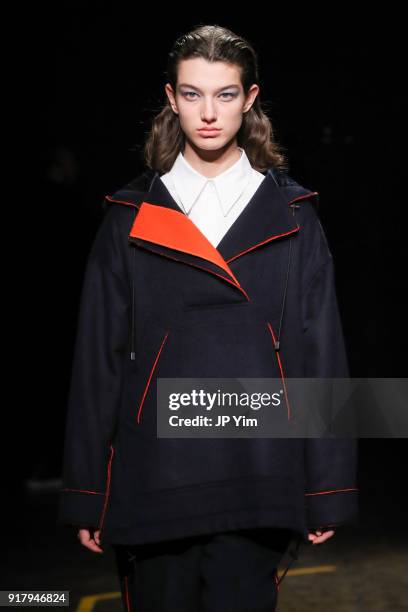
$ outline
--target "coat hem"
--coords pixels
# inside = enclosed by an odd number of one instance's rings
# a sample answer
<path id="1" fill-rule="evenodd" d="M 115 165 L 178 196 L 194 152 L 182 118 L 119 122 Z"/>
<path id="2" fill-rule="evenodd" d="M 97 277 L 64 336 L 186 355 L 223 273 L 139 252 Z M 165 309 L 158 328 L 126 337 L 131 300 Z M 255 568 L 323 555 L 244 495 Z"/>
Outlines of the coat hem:
<path id="1" fill-rule="evenodd" d="M 307 530 L 295 520 L 287 519 L 287 513 L 282 512 L 281 518 L 272 511 L 255 509 L 252 513 L 247 510 L 239 510 L 235 512 L 228 511 L 218 512 L 211 516 L 191 517 L 183 519 L 177 519 L 166 521 L 165 531 L 162 523 L 153 524 L 141 523 L 130 528 L 105 530 L 102 540 L 102 544 L 114 545 L 131 545 L 144 544 L 228 531 L 234 531 L 240 529 L 265 528 L 279 528 L 291 530 L 294 537 L 299 537 L 307 539 Z"/>

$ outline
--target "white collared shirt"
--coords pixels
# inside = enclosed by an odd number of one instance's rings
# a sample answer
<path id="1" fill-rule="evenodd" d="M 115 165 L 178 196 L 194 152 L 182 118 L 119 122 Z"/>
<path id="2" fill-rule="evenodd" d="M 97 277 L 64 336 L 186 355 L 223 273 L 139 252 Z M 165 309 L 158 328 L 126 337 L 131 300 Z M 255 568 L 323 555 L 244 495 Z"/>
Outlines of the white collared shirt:
<path id="1" fill-rule="evenodd" d="M 215 247 L 216 247 L 228 230 L 244 209 L 261 183 L 266 177 L 252 167 L 243 148 L 237 147 L 242 151 L 241 156 L 232 166 L 215 177 L 207 178 L 195 170 L 186 160 L 180 151 L 170 171 L 160 177 L 177 204 Z"/>

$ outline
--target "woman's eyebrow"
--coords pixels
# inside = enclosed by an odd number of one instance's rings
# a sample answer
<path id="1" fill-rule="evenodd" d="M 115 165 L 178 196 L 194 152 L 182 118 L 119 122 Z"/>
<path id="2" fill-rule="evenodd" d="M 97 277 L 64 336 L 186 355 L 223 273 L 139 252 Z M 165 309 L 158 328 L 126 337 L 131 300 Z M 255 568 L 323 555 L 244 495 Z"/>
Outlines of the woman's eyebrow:
<path id="1" fill-rule="evenodd" d="M 195 89 L 201 93 L 203 92 L 197 87 L 193 85 L 186 83 L 181 83 L 180 82 L 179 87 L 189 87 Z M 216 91 L 220 91 L 229 88 L 239 88 L 239 85 L 235 84 L 226 85 L 216 90 Z"/>

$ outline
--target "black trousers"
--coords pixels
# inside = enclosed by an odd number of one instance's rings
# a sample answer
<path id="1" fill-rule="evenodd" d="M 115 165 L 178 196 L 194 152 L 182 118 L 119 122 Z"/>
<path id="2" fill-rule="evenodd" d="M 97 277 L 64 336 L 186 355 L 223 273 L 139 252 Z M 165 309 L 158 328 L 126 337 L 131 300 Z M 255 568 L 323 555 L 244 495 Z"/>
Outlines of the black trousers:
<path id="1" fill-rule="evenodd" d="M 155 543 L 132 546 L 114 546 L 122 596 L 123 608 L 126 612 L 272 612 L 276 609 L 278 592 L 277 577 L 277 565 L 290 544 L 293 534 L 290 530 L 279 528 L 257 528 L 217 533 Z"/>

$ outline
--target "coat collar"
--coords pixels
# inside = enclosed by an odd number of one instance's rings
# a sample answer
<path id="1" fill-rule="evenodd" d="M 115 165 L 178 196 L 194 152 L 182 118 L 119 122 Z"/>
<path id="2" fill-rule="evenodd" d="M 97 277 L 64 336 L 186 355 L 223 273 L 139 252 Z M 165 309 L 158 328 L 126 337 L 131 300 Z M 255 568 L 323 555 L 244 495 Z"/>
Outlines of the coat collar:
<path id="1" fill-rule="evenodd" d="M 161 179 L 159 172 L 149 171 L 111 196 L 106 196 L 106 201 L 137 207 L 139 211 L 135 218 L 128 237 L 131 242 L 160 254 L 206 270 L 222 278 L 233 285 L 248 297 L 229 266 L 231 262 L 270 242 L 293 234 L 299 231 L 293 212 L 292 206 L 297 200 L 318 198 L 318 193 L 306 189 L 286 175 L 279 181 L 279 173 L 274 169 L 268 169 L 262 182 L 243 211 L 229 229 L 216 247 L 212 245 L 200 230 L 180 208 Z"/>

